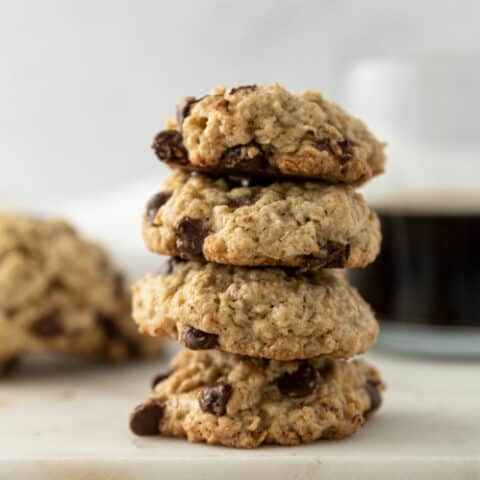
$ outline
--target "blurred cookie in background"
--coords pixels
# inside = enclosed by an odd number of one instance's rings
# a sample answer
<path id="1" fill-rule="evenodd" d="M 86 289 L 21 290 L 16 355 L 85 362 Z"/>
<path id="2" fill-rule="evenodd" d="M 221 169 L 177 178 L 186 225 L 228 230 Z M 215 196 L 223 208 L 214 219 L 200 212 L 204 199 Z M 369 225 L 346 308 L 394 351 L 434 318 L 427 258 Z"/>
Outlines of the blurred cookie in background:
<path id="1" fill-rule="evenodd" d="M 82 238 L 69 223 L 61 220 L 48 220 L 7 213 L 0 213 L 0 373 L 8 373 L 22 356 L 40 352 L 55 352 L 99 360 L 120 361 L 135 357 L 145 357 L 159 354 L 162 349 L 162 341 L 139 335 L 130 315 L 130 295 L 121 272 L 113 263 L 106 251 L 98 245 Z"/>

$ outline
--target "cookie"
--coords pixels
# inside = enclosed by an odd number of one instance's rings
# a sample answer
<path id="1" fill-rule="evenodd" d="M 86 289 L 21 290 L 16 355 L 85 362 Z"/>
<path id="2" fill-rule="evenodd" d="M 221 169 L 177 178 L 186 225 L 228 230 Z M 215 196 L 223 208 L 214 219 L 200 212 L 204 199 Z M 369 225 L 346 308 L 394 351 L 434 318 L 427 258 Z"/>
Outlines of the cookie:
<path id="1" fill-rule="evenodd" d="M 169 121 L 166 129 L 156 136 L 153 147 L 158 158 L 174 168 L 205 172 L 219 176 L 238 174 L 256 177 L 297 177 L 352 184 L 361 184 L 373 176 L 383 172 L 385 160 L 384 144 L 375 138 L 361 121 L 351 116 L 336 104 L 325 100 L 319 92 L 309 91 L 296 95 L 276 84 L 265 86 L 246 86 L 229 89 L 218 87 L 208 95 L 198 99 L 187 97 L 177 111 L 177 121 Z"/>
<path id="2" fill-rule="evenodd" d="M 44 351 L 62 352 L 86 357 L 119 360 L 135 355 L 147 355 L 159 353 L 162 343 L 139 335 L 130 315 L 130 295 L 124 284 L 123 277 L 102 248 L 81 238 L 70 225 L 62 221 L 50 221 L 28 218 L 20 215 L 0 214 L 0 369 L 6 373 L 20 355 Z"/>
<path id="3" fill-rule="evenodd" d="M 293 445 L 321 439 L 339 439 L 349 436 L 362 426 L 365 421 L 381 404 L 381 392 L 385 389 L 375 368 L 362 361 L 336 361 L 328 357 L 321 357 L 305 361 L 280 362 L 263 360 L 211 351 L 203 352 L 184 351 L 178 354 L 171 363 L 171 370 L 155 379 L 153 393 L 131 413 L 130 428 L 137 435 L 159 435 L 188 438 L 190 442 L 204 442 L 240 448 L 255 448 L 263 443 L 285 445 Z"/>
<path id="4" fill-rule="evenodd" d="M 343 268 L 364 267 L 375 259 L 379 251 L 381 239 L 379 222 L 375 213 L 369 209 L 362 196 L 348 186 L 332 185 L 310 182 L 303 183 L 279 182 L 267 185 L 244 186 L 226 179 L 213 179 L 203 175 L 192 175 L 177 173 L 167 180 L 162 189 L 148 202 L 143 222 L 143 235 L 149 249 L 158 253 L 193 259 L 200 258 L 219 263 L 248 266 L 281 266 L 294 267 L 302 270 L 333 267 Z"/>
<path id="5" fill-rule="evenodd" d="M 342 271 L 324 270 L 294 275 L 289 271 L 278 268 L 248 268 L 190 261 L 186 262 L 170 260 L 163 267 L 164 274 L 148 275 L 133 286 L 133 317 L 139 326 L 139 331 L 155 336 L 167 336 L 182 343 L 190 349 L 216 349 L 233 353 L 279 360 L 303 359 L 326 354 L 341 358 L 348 358 L 368 350 L 376 340 L 378 325 L 369 306 L 346 280 Z"/>

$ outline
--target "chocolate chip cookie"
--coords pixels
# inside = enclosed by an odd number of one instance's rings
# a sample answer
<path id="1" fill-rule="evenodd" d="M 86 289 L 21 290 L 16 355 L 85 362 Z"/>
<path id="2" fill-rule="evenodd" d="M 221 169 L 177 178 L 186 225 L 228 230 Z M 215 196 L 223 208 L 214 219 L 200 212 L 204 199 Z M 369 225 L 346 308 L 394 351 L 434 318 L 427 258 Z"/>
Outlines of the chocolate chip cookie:
<path id="1" fill-rule="evenodd" d="M 385 159 L 384 144 L 376 139 L 361 121 L 351 116 L 336 104 L 325 100 L 319 92 L 309 91 L 297 95 L 289 92 L 278 84 L 265 86 L 245 86 L 229 89 L 222 87 L 216 88 L 207 96 L 200 98 L 187 97 L 177 110 L 177 120 L 169 122 L 166 129 L 159 133 L 154 140 L 153 147 L 159 159 L 175 168 L 206 172 L 218 176 L 238 174 L 256 177 L 297 177 L 352 184 L 361 184 L 373 176 L 383 172 Z"/>
<path id="2" fill-rule="evenodd" d="M 321 439 L 339 439 L 349 436 L 362 426 L 366 419 L 381 405 L 381 393 L 385 387 L 374 367 L 362 361 L 349 362 L 322 357 L 304 361 L 280 362 L 263 360 L 211 351 L 203 352 L 184 351 L 178 354 L 171 363 L 171 371 L 155 379 L 153 393 L 131 413 L 130 428 L 136 435 L 158 435 L 184 437 L 193 442 L 204 442 L 240 448 L 254 448 L 263 443 L 286 445 L 293 445 Z"/>
<path id="3" fill-rule="evenodd" d="M 130 295 L 124 284 L 123 277 L 102 248 L 81 238 L 70 225 L 62 221 L 50 221 L 9 214 L 0 214 L 0 371 L 7 372 L 19 355 L 43 351 L 54 351 L 96 358 L 118 360 L 137 354 L 147 355 L 157 353 L 161 350 L 161 342 L 139 336 L 130 314 Z"/>
<path id="4" fill-rule="evenodd" d="M 361 195 L 355 192 L 351 187 L 310 182 L 301 183 L 279 182 L 267 185 L 256 185 L 244 186 L 228 179 L 213 179 L 206 176 L 177 173 L 167 180 L 162 189 L 148 202 L 143 223 L 143 233 L 146 244 L 153 252 L 193 259 L 201 258 L 218 263 L 248 266 L 285 266 L 305 270 L 316 268 L 347 267 L 362 267 L 373 261 L 379 252 L 381 235 L 378 219 L 375 213 L 369 209 Z"/>
<path id="5" fill-rule="evenodd" d="M 303 359 L 325 354 L 340 358 L 347 358 L 366 351 L 375 342 L 378 331 L 378 325 L 370 308 L 354 288 L 349 285 L 342 271 L 326 270 L 297 274 L 278 268 L 249 268 L 198 262 L 169 260 L 163 267 L 163 273 L 147 276 L 133 286 L 133 316 L 141 332 L 157 336 L 165 335 L 182 343 L 190 349 L 218 349 L 227 352 L 279 360 Z"/>

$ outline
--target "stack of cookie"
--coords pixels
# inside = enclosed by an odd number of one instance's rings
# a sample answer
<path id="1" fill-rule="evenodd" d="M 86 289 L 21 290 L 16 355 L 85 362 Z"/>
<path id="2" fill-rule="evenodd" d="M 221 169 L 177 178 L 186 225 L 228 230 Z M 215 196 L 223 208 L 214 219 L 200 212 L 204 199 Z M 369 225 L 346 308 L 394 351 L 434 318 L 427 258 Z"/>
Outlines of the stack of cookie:
<path id="1" fill-rule="evenodd" d="M 178 171 L 148 203 L 143 222 L 143 234 L 149 250 L 171 256 L 159 273 L 146 276 L 133 287 L 133 315 L 142 333 L 173 338 L 188 347 L 173 359 L 170 370 L 154 379 L 152 395 L 131 414 L 130 427 L 138 435 L 186 436 L 189 440 L 238 447 L 255 447 L 263 443 L 291 445 L 323 438 L 341 438 L 354 433 L 380 404 L 383 385 L 375 368 L 361 360 L 346 360 L 369 349 L 375 341 L 379 327 L 368 305 L 348 283 L 340 268 L 364 267 L 375 259 L 380 247 L 381 234 L 378 219 L 352 187 L 383 171 L 384 147 L 361 123 L 314 91 L 295 96 L 276 84 L 262 87 L 217 88 L 201 99 L 187 98 L 177 111 L 177 120 L 155 137 L 154 148 L 158 157 Z"/>

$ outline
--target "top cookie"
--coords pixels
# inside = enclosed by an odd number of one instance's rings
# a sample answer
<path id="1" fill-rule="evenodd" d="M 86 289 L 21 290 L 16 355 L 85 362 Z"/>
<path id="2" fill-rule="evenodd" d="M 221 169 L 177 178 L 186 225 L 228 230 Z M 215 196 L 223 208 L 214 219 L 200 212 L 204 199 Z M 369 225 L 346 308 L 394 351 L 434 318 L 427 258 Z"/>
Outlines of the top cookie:
<path id="1" fill-rule="evenodd" d="M 298 177 L 350 184 L 361 184 L 373 176 L 383 172 L 385 159 L 384 144 L 376 139 L 361 121 L 349 115 L 337 105 L 324 99 L 319 92 L 309 91 L 295 95 L 277 84 L 266 86 L 246 86 L 229 89 L 218 87 L 208 95 L 199 99 L 187 97 L 177 111 L 177 122 L 170 121 L 166 129 L 156 136 L 153 147 L 159 159 L 176 168 L 206 172 L 218 176 L 229 174 L 268 177 Z"/>

